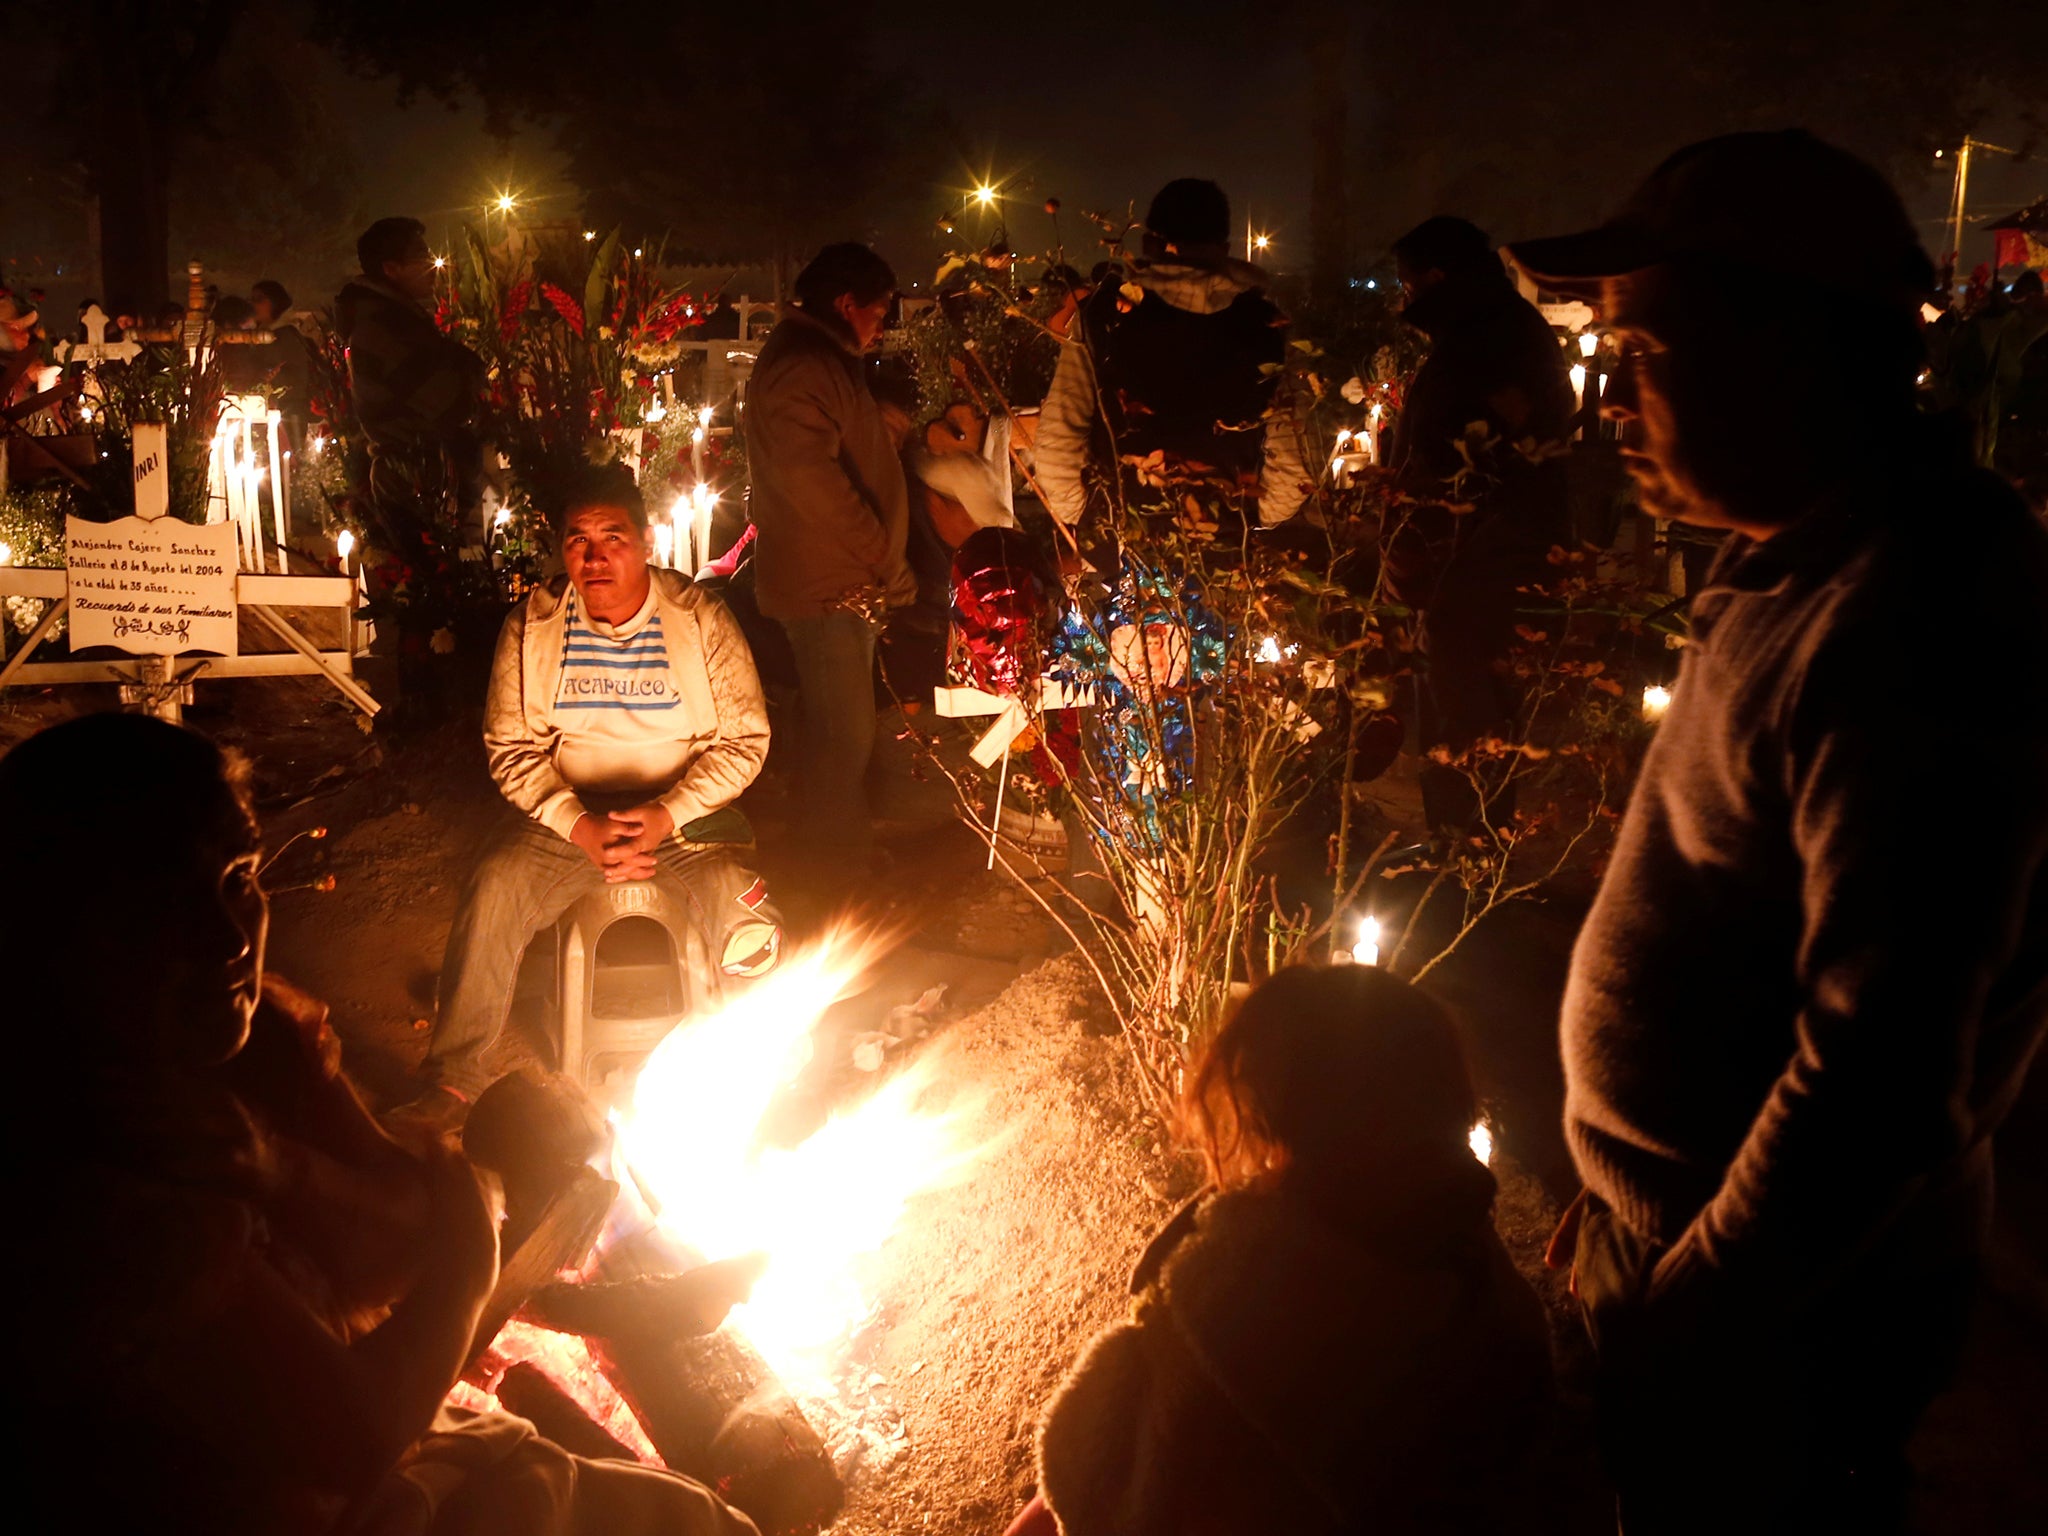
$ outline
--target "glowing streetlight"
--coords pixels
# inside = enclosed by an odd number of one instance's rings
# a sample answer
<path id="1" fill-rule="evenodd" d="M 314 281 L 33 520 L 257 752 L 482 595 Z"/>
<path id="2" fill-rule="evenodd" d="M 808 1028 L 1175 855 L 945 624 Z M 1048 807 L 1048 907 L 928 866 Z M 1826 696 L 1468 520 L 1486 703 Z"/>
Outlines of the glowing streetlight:
<path id="1" fill-rule="evenodd" d="M 1582 356 L 1588 359 L 1592 358 L 1598 350 L 1599 340 L 1597 333 L 1589 329 L 1579 335 L 1579 348 Z"/>
<path id="2" fill-rule="evenodd" d="M 997 199 L 997 190 L 992 186 L 985 183 L 977 186 L 973 194 L 976 201 L 981 207 L 986 208 L 992 207 Z"/>
<path id="3" fill-rule="evenodd" d="M 594 242 L 597 233 L 593 230 L 584 230 L 582 237 L 585 242 Z"/>
<path id="4" fill-rule="evenodd" d="M 516 198 L 509 192 L 501 192 L 495 199 L 495 206 L 498 212 L 510 214 L 516 207 L 517 203 Z"/>
<path id="5" fill-rule="evenodd" d="M 1255 236 L 1253 242 L 1253 250 L 1263 253 L 1268 250 L 1272 243 L 1270 235 L 1261 233 Z"/>
<path id="6" fill-rule="evenodd" d="M 432 260 L 432 266 L 436 271 L 445 269 L 447 262 L 446 258 L 442 256 L 435 256 Z"/>

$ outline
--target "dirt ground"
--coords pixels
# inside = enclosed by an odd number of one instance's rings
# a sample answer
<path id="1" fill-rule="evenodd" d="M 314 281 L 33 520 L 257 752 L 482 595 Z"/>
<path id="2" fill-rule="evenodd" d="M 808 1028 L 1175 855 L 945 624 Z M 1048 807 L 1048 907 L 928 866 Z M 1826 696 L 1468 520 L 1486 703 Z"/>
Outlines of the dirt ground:
<path id="1" fill-rule="evenodd" d="M 959 1183 L 918 1197 L 898 1234 L 865 1270 L 878 1313 L 859 1336 L 845 1376 L 846 1418 L 829 1427 L 850 1489 L 839 1531 L 970 1536 L 999 1532 L 1030 1491 L 1035 1415 L 1090 1333 L 1124 1313 L 1128 1270 L 1152 1230 L 1187 1190 L 1190 1172 L 1163 1144 L 1083 962 L 1025 895 L 982 869 L 982 855 L 946 817 L 936 786 L 896 785 L 895 874 L 874 896 L 907 939 L 866 996 L 834 1014 L 829 1029 L 851 1035 L 940 980 L 950 988 L 939 1027 L 914 1048 L 935 1070 L 935 1098 L 970 1108 L 966 1137 L 989 1148 Z M 273 863 L 271 967 L 329 1001 L 350 1069 L 378 1105 L 402 1100 L 425 1044 L 442 949 L 465 871 L 503 809 L 488 781 L 473 719 L 398 744 L 360 732 L 350 712 L 314 681 L 277 680 L 203 689 L 187 720 L 250 756 Z M 1553 1045 L 1556 998 L 1576 912 L 1531 906 L 1503 916 L 1440 974 L 1440 990 L 1470 1025 L 1500 1150 L 1498 1224 L 1515 1257 L 1551 1302 L 1567 1404 L 1557 1469 L 1562 1515 L 1531 1530 L 1611 1530 L 1585 1433 L 1585 1352 L 1557 1277 L 1541 1270 L 1541 1251 L 1572 1178 L 1556 1124 L 1562 1089 Z M 1965 1378 L 1936 1405 L 1918 1448 L 1928 1491 L 1923 1530 L 1960 1533 L 2041 1529 L 2048 1509 L 2048 1462 L 2038 1456 L 2039 1403 L 2048 1399 L 2047 1106 L 2039 1075 L 2001 1147 L 2007 1207 Z M 80 688 L 20 696 L 0 707 L 0 747 L 77 710 L 112 707 L 111 691 Z M 748 798 L 772 883 L 781 850 L 780 786 L 774 774 Z M 1388 814 L 1403 811 L 1399 777 L 1388 789 Z M 508 1061 L 534 1048 L 514 1038 Z"/>

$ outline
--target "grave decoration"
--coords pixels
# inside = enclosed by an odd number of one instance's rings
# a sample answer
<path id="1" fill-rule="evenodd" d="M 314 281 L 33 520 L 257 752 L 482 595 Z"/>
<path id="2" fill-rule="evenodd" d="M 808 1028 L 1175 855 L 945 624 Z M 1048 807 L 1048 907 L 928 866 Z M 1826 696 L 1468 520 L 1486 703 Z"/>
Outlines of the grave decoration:
<path id="1" fill-rule="evenodd" d="M 1101 710 L 1099 729 L 1091 733 L 1090 751 L 1104 782 L 1122 785 L 1131 816 L 1119 829 L 1128 841 L 1156 843 L 1161 802 L 1187 791 L 1196 776 L 1196 715 L 1224 678 L 1228 644 L 1227 628 L 1206 601 L 1196 578 L 1147 566 L 1127 553 L 1118 579 L 1093 601 L 1072 606 L 1051 641 L 1048 676 L 1070 688 L 1089 687 Z"/>
<path id="2" fill-rule="evenodd" d="M 36 492 L 35 510 L 51 523 L 34 541 L 34 559 L 50 563 L 61 548 L 64 565 L 0 561 L 0 600 L 41 610 L 19 647 L 0 657 L 0 687 L 115 681 L 129 705 L 176 720 L 197 676 L 321 675 L 367 718 L 380 706 L 353 678 L 354 625 L 346 649 L 322 650 L 279 610 L 327 607 L 353 614 L 356 587 L 346 576 L 289 574 L 286 467 L 275 415 L 258 396 L 224 409 L 213 351 L 204 338 L 189 352 L 179 338 L 107 341 L 105 315 L 94 309 L 87 317 L 87 341 L 65 348 L 64 399 L 75 401 L 78 430 L 62 440 L 87 445 L 77 468 L 53 456 L 48 493 Z M 239 624 L 244 613 L 287 650 L 245 655 Z M 267 480 L 277 574 L 270 574 L 256 488 Z M 69 659 L 44 659 L 37 654 L 68 621 Z M 11 512 L 26 505 L 18 495 L 8 499 Z"/>

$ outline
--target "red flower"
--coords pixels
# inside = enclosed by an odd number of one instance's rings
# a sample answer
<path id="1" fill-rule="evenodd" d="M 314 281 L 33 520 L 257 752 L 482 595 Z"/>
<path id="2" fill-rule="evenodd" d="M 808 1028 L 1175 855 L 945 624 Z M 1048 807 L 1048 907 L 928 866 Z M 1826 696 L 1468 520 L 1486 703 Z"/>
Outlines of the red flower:
<path id="1" fill-rule="evenodd" d="M 550 283 L 542 282 L 541 287 L 542 295 L 580 340 L 585 334 L 585 318 L 582 306 L 566 291 Z"/>
<path id="2" fill-rule="evenodd" d="M 516 285 L 506 296 L 499 319 L 502 339 L 509 343 L 513 338 L 530 300 L 532 287 L 531 280 L 525 280 Z"/>

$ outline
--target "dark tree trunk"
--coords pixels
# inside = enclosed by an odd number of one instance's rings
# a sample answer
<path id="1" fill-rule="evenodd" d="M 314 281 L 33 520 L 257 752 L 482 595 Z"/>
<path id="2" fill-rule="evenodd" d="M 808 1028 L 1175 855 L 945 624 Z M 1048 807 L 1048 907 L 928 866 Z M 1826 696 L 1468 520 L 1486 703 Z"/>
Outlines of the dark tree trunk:
<path id="1" fill-rule="evenodd" d="M 106 291 L 97 297 L 109 314 L 151 316 L 169 302 L 171 294 L 169 236 L 169 162 L 164 135 L 146 123 L 139 103 L 124 107 L 111 101 L 105 104 L 121 124 L 121 132 L 106 131 L 94 171 L 100 218 L 100 267 Z"/>
<path id="2" fill-rule="evenodd" d="M 172 285 L 169 240 L 169 183 L 176 149 L 207 100 L 222 52 L 245 0 L 184 0 L 175 7 L 158 0 L 96 0 L 79 15 L 74 76 L 84 86 L 79 95 L 79 119 L 88 133 L 87 157 L 98 207 L 100 270 L 105 292 L 95 295 L 109 314 L 147 315 L 171 301 Z"/>
<path id="3" fill-rule="evenodd" d="M 1316 24 L 1309 41 L 1312 82 L 1311 118 L 1312 170 L 1310 197 L 1311 237 L 1311 298 L 1320 307 L 1340 300 L 1349 274 L 1349 234 L 1346 196 L 1345 153 L 1348 107 L 1344 73 L 1348 56 L 1348 9 L 1340 3 L 1315 8 Z"/>

